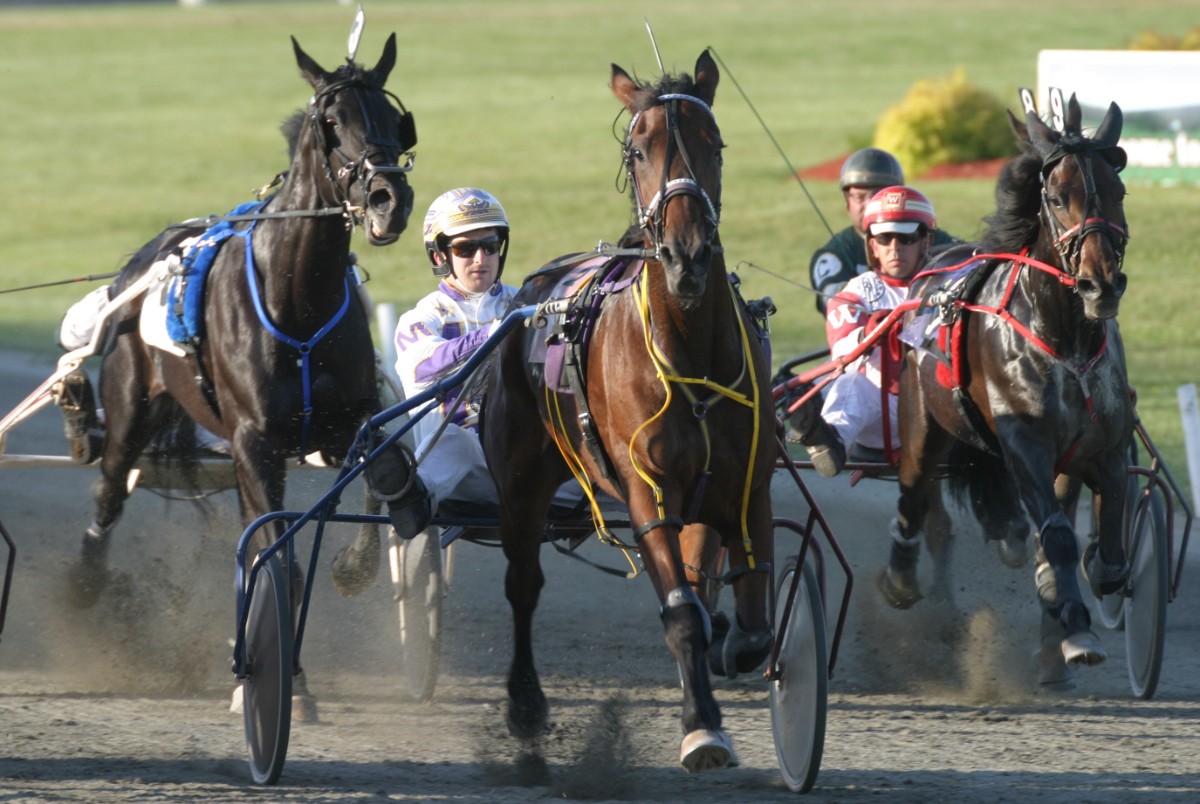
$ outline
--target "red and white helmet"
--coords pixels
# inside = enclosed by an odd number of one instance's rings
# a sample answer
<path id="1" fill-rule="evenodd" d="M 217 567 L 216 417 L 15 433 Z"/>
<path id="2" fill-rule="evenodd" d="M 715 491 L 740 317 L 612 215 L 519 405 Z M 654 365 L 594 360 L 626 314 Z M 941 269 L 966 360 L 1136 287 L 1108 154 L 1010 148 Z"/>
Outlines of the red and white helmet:
<path id="1" fill-rule="evenodd" d="M 910 234 L 922 227 L 931 232 L 937 229 L 936 215 L 932 204 L 925 195 L 909 187 L 897 185 L 882 189 L 872 197 L 866 206 L 863 217 L 863 225 L 868 237 L 888 232 Z"/>
<path id="2" fill-rule="evenodd" d="M 438 277 L 446 276 L 450 270 L 449 259 L 445 252 L 448 239 L 473 230 L 488 228 L 496 228 L 503 243 L 500 255 L 499 269 L 503 271 L 509 233 L 509 222 L 503 207 L 495 196 L 482 189 L 470 187 L 461 187 L 446 192 L 434 199 L 425 216 L 423 230 L 424 247 Z M 439 264 L 434 253 L 440 253 L 444 260 Z"/>

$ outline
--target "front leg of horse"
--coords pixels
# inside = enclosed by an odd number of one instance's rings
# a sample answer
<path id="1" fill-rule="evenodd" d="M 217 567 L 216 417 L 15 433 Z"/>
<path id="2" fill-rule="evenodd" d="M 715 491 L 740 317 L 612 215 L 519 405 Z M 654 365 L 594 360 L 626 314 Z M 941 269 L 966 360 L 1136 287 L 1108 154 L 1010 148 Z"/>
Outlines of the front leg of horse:
<path id="1" fill-rule="evenodd" d="M 384 501 L 395 502 L 405 500 L 416 478 L 416 467 L 411 451 L 397 442 L 375 458 L 363 471 L 366 489 L 365 514 L 379 515 Z M 341 596 L 350 597 L 361 593 L 372 583 L 379 571 L 381 550 L 378 524 L 366 523 L 361 526 L 355 540 L 338 551 L 330 568 L 334 586 Z"/>
<path id="2" fill-rule="evenodd" d="M 232 445 L 244 526 L 248 526 L 262 515 L 283 509 L 286 471 L 282 452 L 261 434 L 248 427 L 235 432 Z M 315 722 L 319 719 L 316 699 L 308 690 L 305 675 L 298 663 L 293 680 L 292 719 L 297 722 Z M 289 552 L 285 547 L 278 554 L 283 564 L 285 573 L 290 582 L 292 623 L 294 629 L 304 592 L 305 579 L 301 562 L 288 563 Z M 281 523 L 274 523 L 258 531 L 250 544 L 249 555 L 255 556 L 275 542 L 282 534 L 283 529 Z M 235 692 L 235 707 L 239 692 Z"/>
<path id="3" fill-rule="evenodd" d="M 351 597 L 359 594 L 368 588 L 378 573 L 381 554 L 379 526 L 373 523 L 365 523 L 360 526 L 356 539 L 351 543 L 341 548 L 335 555 L 331 568 L 331 575 L 335 590 L 343 597 Z M 382 510 L 382 502 L 368 491 L 365 496 L 364 514 L 377 516 Z"/>
<path id="4" fill-rule="evenodd" d="M 1038 596 L 1043 608 L 1042 651 L 1039 655 L 1039 680 L 1043 683 L 1056 683 L 1067 676 L 1058 665 L 1052 649 L 1056 638 L 1063 663 L 1069 668 L 1077 665 L 1096 665 L 1108 658 L 1096 634 L 1091 630 L 1090 614 L 1084 602 L 1077 579 L 1078 549 L 1074 531 L 1066 517 L 1060 510 L 1054 510 L 1039 529 L 1035 576 Z M 1057 633 L 1053 626 L 1056 621 L 1058 628 Z"/>
<path id="5" fill-rule="evenodd" d="M 680 555 L 680 541 L 671 525 L 659 525 L 643 536 L 639 542 L 639 549 L 659 598 L 665 641 L 678 666 L 683 690 L 681 721 L 683 736 L 680 749 L 680 763 L 689 773 L 738 765 L 738 761 L 731 739 L 722 728 L 721 714 L 712 691 L 707 656 L 712 640 L 712 626 L 708 611 L 685 574 Z M 631 516 L 637 520 L 631 505 Z"/>

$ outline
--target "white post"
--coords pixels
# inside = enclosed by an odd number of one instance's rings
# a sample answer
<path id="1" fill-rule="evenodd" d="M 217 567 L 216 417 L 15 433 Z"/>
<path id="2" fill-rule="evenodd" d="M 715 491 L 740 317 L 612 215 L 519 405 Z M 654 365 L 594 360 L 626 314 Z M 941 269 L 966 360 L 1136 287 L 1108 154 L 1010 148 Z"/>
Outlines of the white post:
<path id="1" fill-rule="evenodd" d="M 381 344 L 381 353 L 384 365 L 384 369 L 393 380 L 398 384 L 399 378 L 395 371 L 396 355 L 394 336 L 397 323 L 396 309 L 394 303 L 383 303 L 375 305 L 375 312 L 376 322 Z"/>
<path id="2" fill-rule="evenodd" d="M 1195 383 L 1177 387 L 1177 397 L 1181 415 L 1192 498 L 1193 510 L 1200 510 L 1200 410 L 1198 410 L 1197 389 Z"/>

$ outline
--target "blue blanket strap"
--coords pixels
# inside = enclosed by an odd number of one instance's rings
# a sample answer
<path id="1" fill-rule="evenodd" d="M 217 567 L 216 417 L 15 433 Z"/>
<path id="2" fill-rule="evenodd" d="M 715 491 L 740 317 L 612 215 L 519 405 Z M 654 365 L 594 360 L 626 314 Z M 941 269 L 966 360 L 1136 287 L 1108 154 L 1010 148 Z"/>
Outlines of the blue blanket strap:
<path id="1" fill-rule="evenodd" d="M 247 280 L 254 306 L 259 319 L 265 329 L 277 339 L 297 350 L 301 354 L 303 406 L 304 405 L 299 457 L 302 464 L 306 455 L 310 435 L 313 409 L 312 405 L 311 368 L 310 354 L 313 347 L 333 329 L 342 319 L 349 308 L 352 292 L 348 275 L 344 280 L 344 298 L 341 307 L 330 320 L 306 341 L 300 341 L 282 332 L 271 320 L 263 304 L 255 274 L 251 239 L 248 235 L 245 239 L 245 260 Z"/>

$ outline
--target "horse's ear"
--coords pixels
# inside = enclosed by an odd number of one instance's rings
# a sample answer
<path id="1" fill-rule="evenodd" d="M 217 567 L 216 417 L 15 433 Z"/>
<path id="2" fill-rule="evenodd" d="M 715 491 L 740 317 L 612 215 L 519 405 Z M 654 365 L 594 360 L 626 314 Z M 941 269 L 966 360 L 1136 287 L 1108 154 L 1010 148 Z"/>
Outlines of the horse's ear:
<path id="1" fill-rule="evenodd" d="M 714 101 L 716 88 L 719 80 L 719 70 L 709 51 L 705 49 L 700 55 L 696 63 L 694 72 L 697 94 L 701 99 L 711 106 Z"/>
<path id="2" fill-rule="evenodd" d="M 1096 131 L 1093 138 L 1099 146 L 1107 147 L 1115 147 L 1119 141 L 1123 124 L 1123 113 L 1116 103 L 1112 102 Z"/>
<path id="3" fill-rule="evenodd" d="M 1044 159 L 1054 152 L 1059 134 L 1052 129 L 1034 112 L 1027 112 L 1026 117 L 1026 128 L 1028 136 L 1028 140 Z"/>
<path id="4" fill-rule="evenodd" d="M 634 97 L 639 89 L 637 84 L 626 71 L 614 63 L 612 67 L 610 86 L 614 94 L 631 112 L 634 108 Z"/>
<path id="5" fill-rule="evenodd" d="M 1067 105 L 1067 112 L 1064 125 L 1064 132 L 1068 132 L 1081 134 L 1082 114 L 1081 107 L 1074 92 L 1070 96 Z"/>
<path id="6" fill-rule="evenodd" d="M 1030 137 L 1028 129 L 1025 123 L 1021 122 L 1011 111 L 1006 109 L 1010 125 L 1019 143 L 1026 144 L 1030 142 Z"/>
<path id="7" fill-rule="evenodd" d="M 297 63 L 304 77 L 314 89 L 319 89 L 322 84 L 327 81 L 327 72 L 309 56 L 303 51 L 294 36 L 291 37 Z"/>
<path id="8" fill-rule="evenodd" d="M 389 37 L 385 44 L 381 57 L 372 72 L 376 77 L 381 88 L 385 83 L 395 64 L 396 56 L 396 36 L 394 31 Z"/>

